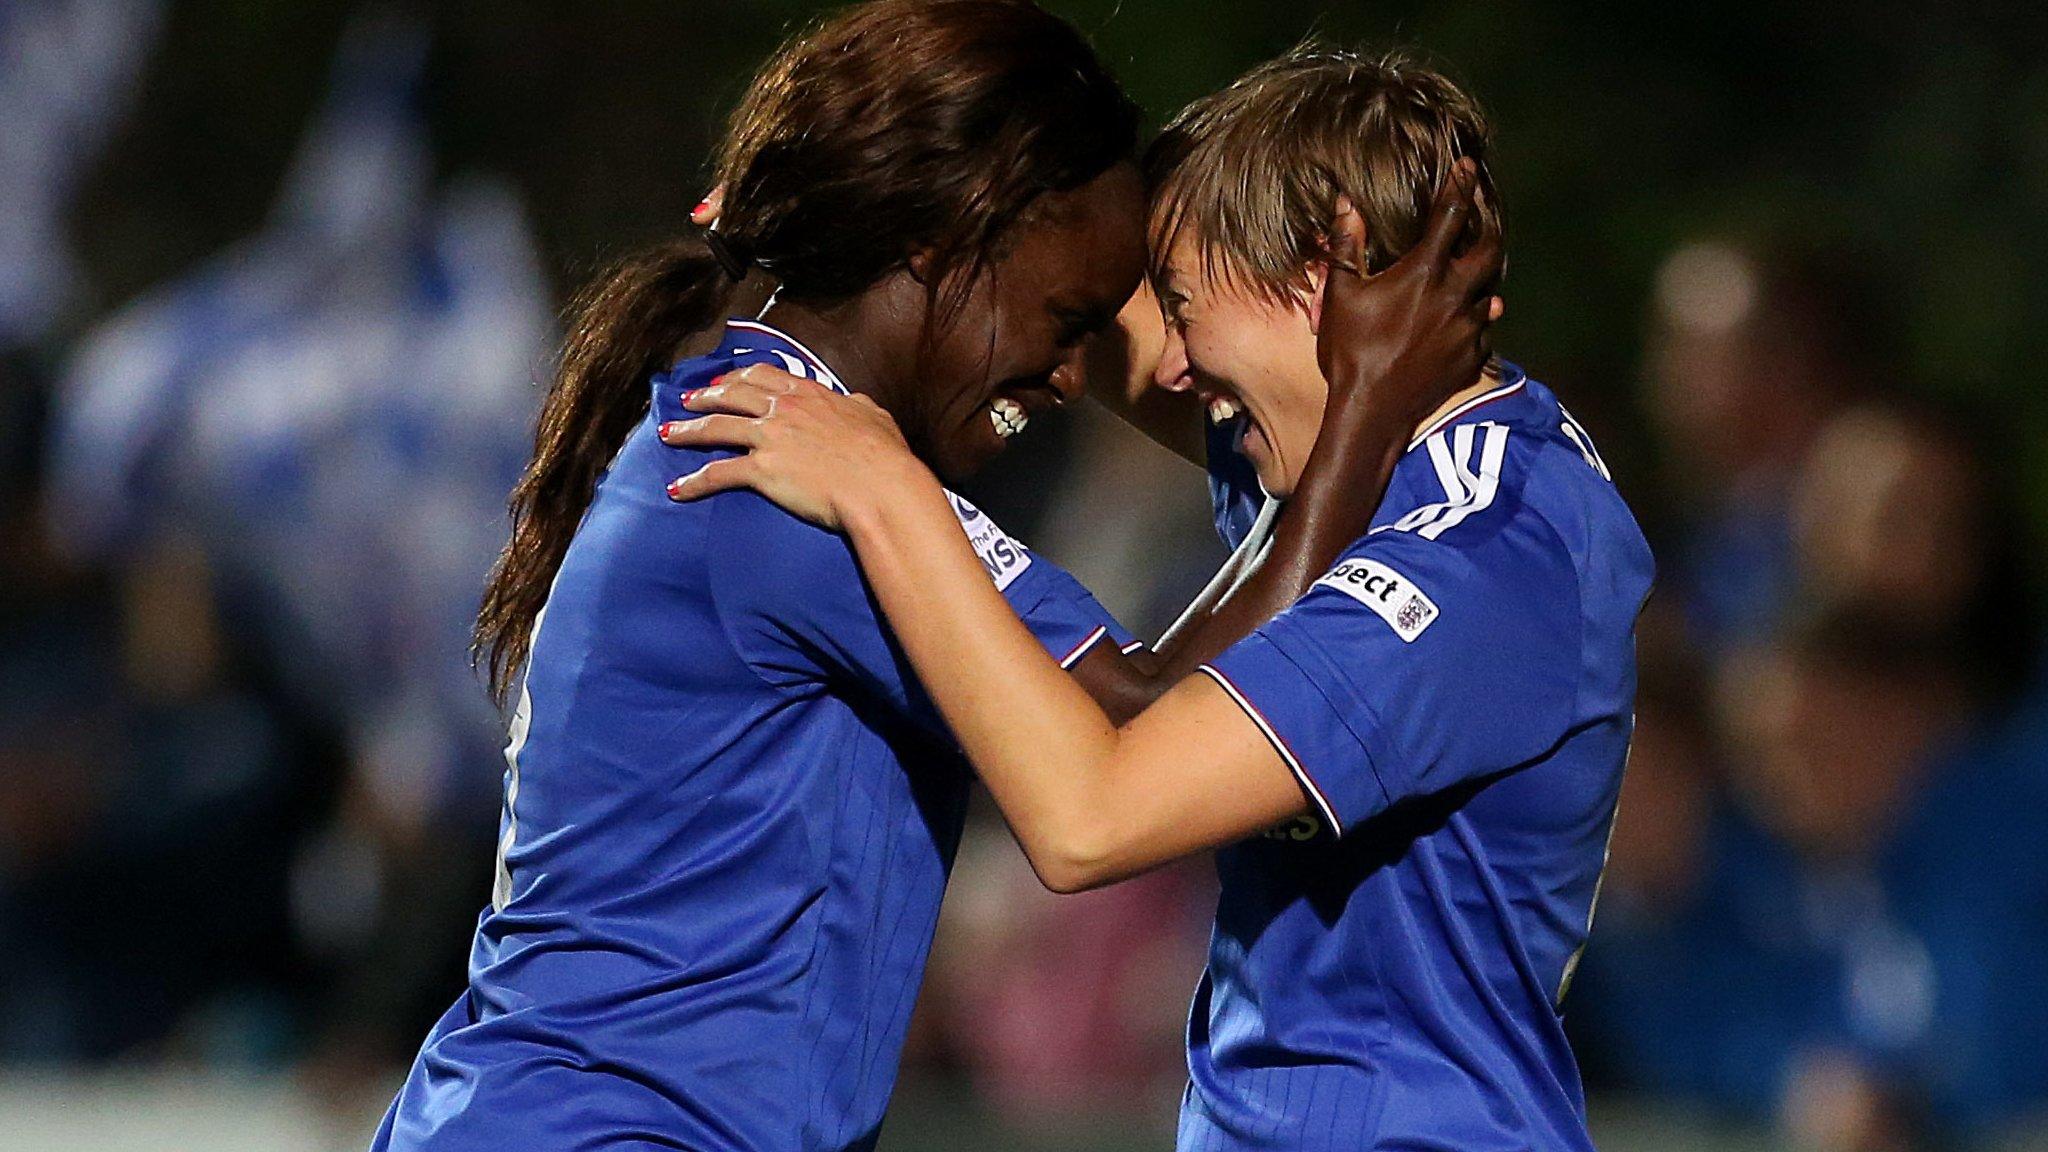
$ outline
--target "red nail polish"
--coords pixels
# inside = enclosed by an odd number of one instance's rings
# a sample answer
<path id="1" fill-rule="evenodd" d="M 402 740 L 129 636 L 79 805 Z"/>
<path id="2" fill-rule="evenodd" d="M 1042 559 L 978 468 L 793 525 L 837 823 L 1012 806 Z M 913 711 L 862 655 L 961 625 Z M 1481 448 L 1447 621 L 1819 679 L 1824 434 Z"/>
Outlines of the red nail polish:
<path id="1" fill-rule="evenodd" d="M 671 497 L 675 497 L 679 495 L 686 477 L 680 477 L 668 483 L 666 490 Z"/>
<path id="2" fill-rule="evenodd" d="M 693 219 L 706 213 L 709 208 L 709 201 L 705 200 L 699 202 L 692 210 L 691 215 Z"/>
<path id="3" fill-rule="evenodd" d="M 721 373 L 711 379 L 706 387 L 714 387 L 720 384 L 725 378 L 725 374 Z"/>
<path id="4" fill-rule="evenodd" d="M 680 396 L 680 404 L 686 408 L 693 397 L 704 389 L 693 389 L 684 391 Z"/>
<path id="5" fill-rule="evenodd" d="M 662 423 L 658 429 L 658 435 L 660 438 L 667 439 L 671 432 L 680 422 L 677 421 L 668 421 Z"/>

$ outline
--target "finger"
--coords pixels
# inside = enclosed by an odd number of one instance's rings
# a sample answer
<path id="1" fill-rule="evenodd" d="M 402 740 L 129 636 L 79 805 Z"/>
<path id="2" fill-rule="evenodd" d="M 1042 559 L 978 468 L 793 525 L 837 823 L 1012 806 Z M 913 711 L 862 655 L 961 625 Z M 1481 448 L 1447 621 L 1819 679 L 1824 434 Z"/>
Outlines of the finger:
<path id="1" fill-rule="evenodd" d="M 702 227 L 708 227 L 717 221 L 721 215 L 725 196 L 725 185 L 721 184 L 715 187 L 692 210 L 690 216 L 692 223 Z"/>
<path id="2" fill-rule="evenodd" d="M 705 387 L 684 392 L 680 398 L 681 406 L 687 411 L 706 414 L 719 413 L 737 416 L 756 417 L 766 415 L 771 411 L 776 398 L 759 387 L 746 381 L 734 379 L 715 382 Z"/>
<path id="3" fill-rule="evenodd" d="M 724 413 L 746 416 L 762 416 L 771 413 L 778 398 L 790 394 L 802 381 L 779 370 L 758 365 L 716 377 L 705 387 L 688 391 L 681 395 L 681 404 L 686 410 L 703 413 Z"/>
<path id="4" fill-rule="evenodd" d="M 1497 322 L 1505 315 L 1505 298 L 1495 295 L 1488 298 L 1488 304 L 1487 323 Z"/>
<path id="5" fill-rule="evenodd" d="M 667 485 L 667 493 L 670 499 L 679 503 L 695 501 L 723 491 L 751 486 L 757 471 L 751 456 L 736 456 L 710 462 L 694 472 L 678 478 Z"/>
<path id="6" fill-rule="evenodd" d="M 781 394 L 801 391 L 815 386 L 814 382 L 769 363 L 755 363 L 736 369 L 717 378 L 713 383 L 743 381 L 771 394 Z"/>
<path id="7" fill-rule="evenodd" d="M 1439 266 L 1447 263 L 1458 241 L 1468 226 L 1473 209 L 1473 199 L 1477 170 L 1475 162 L 1468 157 L 1459 159 L 1437 191 L 1433 200 L 1423 242 L 1417 247 L 1423 259 Z"/>
<path id="8" fill-rule="evenodd" d="M 1504 271 L 1504 250 L 1497 216 L 1492 219 L 1481 213 L 1477 221 L 1477 234 L 1470 246 L 1452 261 L 1452 272 L 1467 288 L 1469 298 L 1476 299 L 1495 293 Z"/>
<path id="9" fill-rule="evenodd" d="M 1330 227 L 1328 245 L 1332 270 L 1340 269 L 1354 276 L 1362 275 L 1365 267 L 1366 229 L 1362 215 L 1348 197 L 1340 196 L 1337 201 L 1335 214 Z"/>
<path id="10" fill-rule="evenodd" d="M 762 442 L 762 430 L 757 418 L 722 414 L 704 416 L 698 419 L 665 422 L 658 431 L 661 439 L 670 446 L 702 449 L 719 448 L 755 448 Z"/>

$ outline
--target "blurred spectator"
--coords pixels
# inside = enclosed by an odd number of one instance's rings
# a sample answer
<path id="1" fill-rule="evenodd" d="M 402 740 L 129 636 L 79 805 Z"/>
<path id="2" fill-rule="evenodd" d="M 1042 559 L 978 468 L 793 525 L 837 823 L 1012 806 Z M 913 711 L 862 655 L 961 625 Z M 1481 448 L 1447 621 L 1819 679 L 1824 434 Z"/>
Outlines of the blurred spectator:
<path id="1" fill-rule="evenodd" d="M 338 824 L 302 846 L 289 880 L 301 944 L 348 976 L 330 1008 L 334 1053 L 359 1053 L 366 1070 L 403 1053 L 457 978 L 466 929 L 485 897 L 501 770 L 502 725 L 467 666 L 467 636 L 482 578 L 504 535 L 503 499 L 525 458 L 535 375 L 550 335 L 549 294 L 516 195 L 495 181 L 469 177 L 436 196 L 416 99 L 427 44 L 416 25 L 378 15 L 359 21 L 340 50 L 330 98 L 305 141 L 269 227 L 194 273 L 124 308 L 86 340 L 58 394 L 51 466 L 50 523 L 76 556 L 124 567 L 167 534 L 196 541 L 236 634 L 254 638 L 295 710 L 346 739 L 347 772 Z"/>
<path id="2" fill-rule="evenodd" d="M 2038 750 L 2013 746 L 1998 735 L 1970 738 L 1966 681 L 1952 646 L 1899 634 L 1854 617 L 1812 627 L 1756 661 L 1741 696 L 1745 737 L 1735 757 L 1739 806 L 1718 816 L 1690 881 L 1649 916 L 1619 916 L 1602 922 L 1580 991 L 1590 1005 L 1589 1035 L 1608 1047 L 1633 1083 L 1761 1119 L 1778 1115 L 1788 1129 L 1842 1148 L 1877 1147 L 1911 1136 L 1898 1128 L 1909 1118 L 1979 1131 L 2021 1114 L 2048 1094 L 2048 1059 L 2020 1036 L 2048 1025 L 2048 993 L 2037 960 L 2048 943 L 2048 852 L 2017 816 L 2048 799 Z M 1862 1102 L 1855 1115 L 1837 1115 L 1851 1098 Z"/>
<path id="3" fill-rule="evenodd" d="M 1819 606 L 1865 612 L 1901 630 L 1947 633 L 1969 649 L 1969 673 L 1989 698 L 2003 702 L 2025 686 L 2043 639 L 2024 571 L 2033 536 L 1999 455 L 1996 422 L 1945 413 L 1929 404 L 1894 398 L 1851 406 L 1825 425 L 1800 469 L 1790 508 L 1803 598 Z"/>
<path id="4" fill-rule="evenodd" d="M 1165 1131 L 1186 1075 L 1183 1039 L 1190 999 L 1203 966 L 1216 889 L 1208 867 L 1189 861 L 1110 888 L 1073 896 L 1054 896 L 1041 887 L 1000 821 L 972 822 L 964 839 L 927 978 L 921 1030 L 926 1061 L 944 1055 L 958 1062 L 992 1103 L 1018 1120 L 1042 1125 L 1121 1119 L 1138 1131 Z"/>
<path id="5" fill-rule="evenodd" d="M 1648 346 L 1649 406 L 1666 451 L 1665 466 L 1682 518 L 1676 548 L 1661 550 L 1668 585 L 1683 603 L 1696 640 L 1712 650 L 1770 633 L 1791 601 L 1794 572 L 1786 519 L 1794 473 L 1809 443 L 1836 405 L 1877 378 L 1883 329 L 1858 277 L 1825 261 L 1764 260 L 1726 243 L 1706 241 L 1679 248 L 1659 270 Z"/>
<path id="6" fill-rule="evenodd" d="M 2013 524 L 1975 446 L 1925 415 L 1892 406 L 1855 405 L 1818 431 L 1791 498 L 1798 585 L 1783 596 L 1798 622 L 1785 634 L 1726 652 L 1714 673 L 1717 717 L 1698 688 L 1674 690 L 1646 657 L 1637 746 L 1615 836 L 1614 882 L 1574 1008 L 1590 1046 L 1622 1081 L 1767 1120 L 1808 1146 L 1849 1150 L 1917 1146 L 1936 1132 L 1982 1137 L 2048 1103 L 2048 1051 L 2022 1038 L 2048 1026 L 2048 979 L 2037 959 L 2048 943 L 2048 846 L 2025 822 L 2048 797 L 2048 730 L 2037 701 L 2007 708 L 2036 634 L 2014 586 Z M 1717 750 L 1728 768 L 1726 792 L 1713 788 Z"/>
<path id="7" fill-rule="evenodd" d="M 228 1064 L 273 1062 L 287 1051 L 292 988 L 282 877 L 301 792 L 284 767 L 281 731 L 259 704 L 234 684 L 211 608 L 204 562 L 188 544 L 168 539 L 136 560 L 119 587 L 118 613 L 99 614 L 93 599 L 73 600 L 0 652 L 8 704 L 0 721 L 0 838 L 13 848 L 0 875 L 0 931 L 13 947 L 0 986 L 6 1024 L 0 1050 L 17 1059 L 101 1060 L 180 1052 Z"/>

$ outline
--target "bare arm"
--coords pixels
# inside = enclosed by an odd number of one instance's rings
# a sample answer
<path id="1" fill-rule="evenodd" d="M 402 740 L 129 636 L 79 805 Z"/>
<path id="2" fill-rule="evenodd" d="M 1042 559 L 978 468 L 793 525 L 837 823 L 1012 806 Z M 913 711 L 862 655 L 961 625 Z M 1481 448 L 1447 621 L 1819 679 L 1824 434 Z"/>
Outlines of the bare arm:
<path id="1" fill-rule="evenodd" d="M 730 487 L 751 486 L 795 513 L 847 533 L 873 590 L 919 677 L 1004 813 L 1042 882 L 1055 891 L 1073 891 L 1113 882 L 1180 856 L 1244 838 L 1308 808 L 1290 771 L 1247 716 L 1204 677 L 1176 686 L 1129 724 L 1119 727 L 1076 679 L 1061 671 L 988 579 L 935 477 L 910 455 L 889 417 L 863 398 L 842 397 L 759 371 L 749 380 L 742 371 L 714 390 L 711 405 L 770 416 L 711 415 L 685 424 L 701 443 L 742 443 L 749 453 L 718 461 L 679 481 L 671 494 L 693 500 Z M 856 489 L 827 496 L 833 476 L 864 475 Z"/>

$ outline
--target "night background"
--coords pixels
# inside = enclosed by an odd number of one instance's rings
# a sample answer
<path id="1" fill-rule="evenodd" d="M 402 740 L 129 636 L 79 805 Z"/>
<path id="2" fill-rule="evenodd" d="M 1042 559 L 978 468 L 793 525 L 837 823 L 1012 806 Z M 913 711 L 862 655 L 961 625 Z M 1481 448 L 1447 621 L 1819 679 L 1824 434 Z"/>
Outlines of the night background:
<path id="1" fill-rule="evenodd" d="M 427 1027 L 460 989 L 468 938 L 489 891 L 504 732 L 464 649 L 569 294 L 610 257 L 685 226 L 725 116 L 766 54 L 823 8 L 798 2 L 315 4 L 242 0 L 0 0 L 0 1148 L 362 1148 Z M 1492 115 L 1510 261 L 1497 349 L 1553 387 L 1592 433 L 1658 552 L 1661 583 L 1640 628 L 1639 732 L 1589 955 L 1566 1004 L 1603 1148 L 2048 1148 L 2048 689 L 2040 663 L 2048 405 L 2033 376 L 2048 336 L 2048 9 L 2038 5 L 1206 2 L 1047 3 L 1087 32 L 1152 121 L 1303 40 L 1420 49 L 1470 88 Z M 1043 893 L 984 796 L 977 800 L 882 1148 L 1157 1149 L 1171 1146 L 1184 1020 L 1215 896 L 1206 860 L 1078 898 Z M 1153 639 L 1221 559 L 1200 474 L 1092 409 L 1035 431 L 968 492 L 1014 534 L 1074 570 L 1138 634 Z"/>

